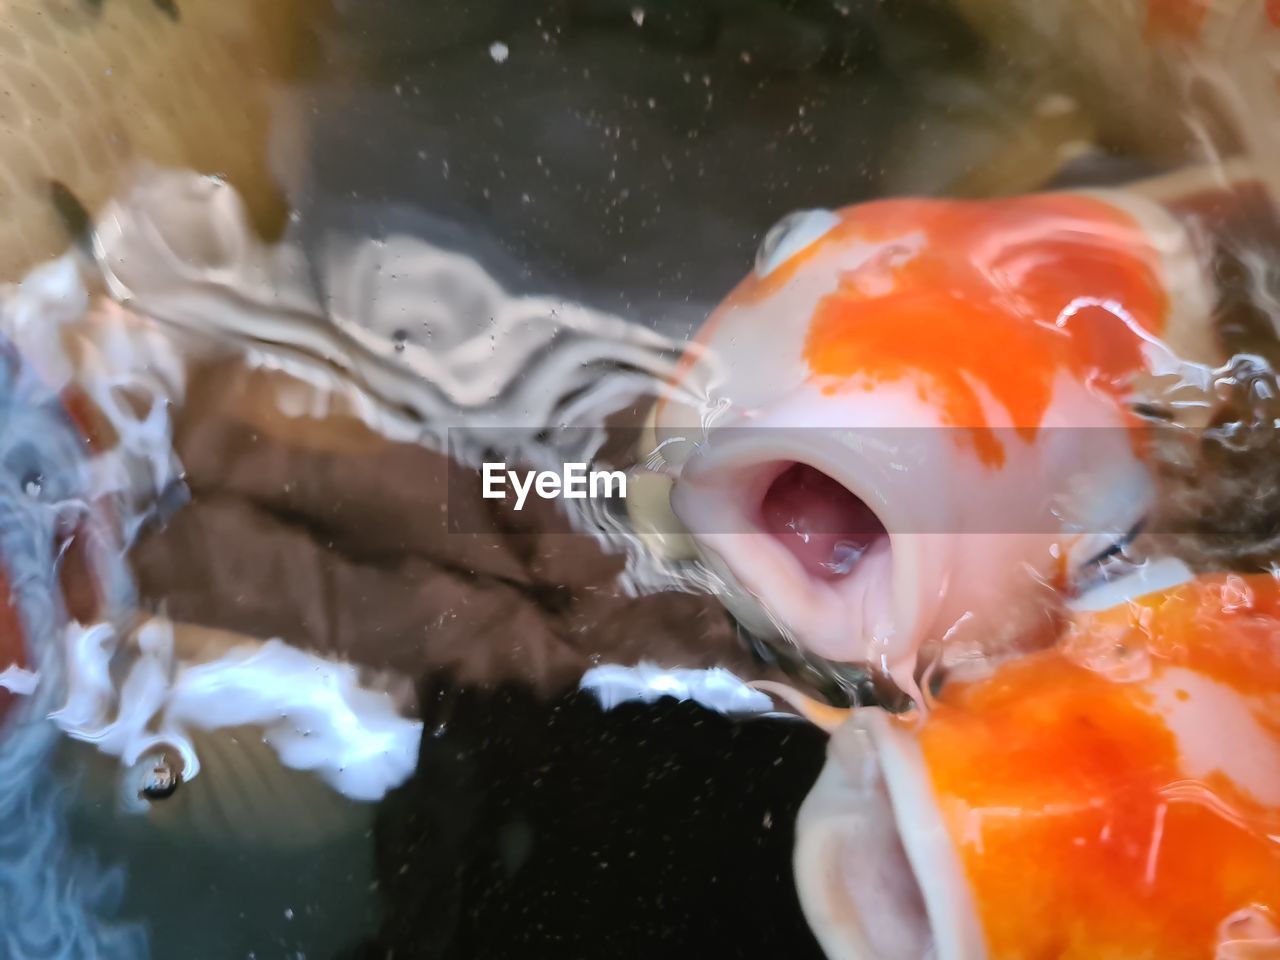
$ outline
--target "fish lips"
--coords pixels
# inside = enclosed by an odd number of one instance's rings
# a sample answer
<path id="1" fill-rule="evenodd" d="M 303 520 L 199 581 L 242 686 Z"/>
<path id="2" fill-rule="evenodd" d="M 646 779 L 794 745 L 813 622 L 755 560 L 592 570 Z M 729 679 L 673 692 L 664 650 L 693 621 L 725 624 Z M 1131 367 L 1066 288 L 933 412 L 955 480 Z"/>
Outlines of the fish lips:
<path id="1" fill-rule="evenodd" d="M 693 537 L 705 560 L 731 585 L 726 602 L 748 627 L 764 633 L 782 631 L 812 652 L 832 660 L 874 662 L 888 670 L 897 667 L 937 605 L 929 586 L 944 582 L 948 553 L 945 535 L 913 531 L 946 529 L 950 514 L 945 497 L 916 496 L 925 490 L 904 488 L 895 453 L 870 432 L 765 426 L 714 431 L 696 455 L 683 464 L 671 494 L 672 511 Z M 835 557 L 823 560 L 826 547 L 835 547 Z"/>
<path id="2" fill-rule="evenodd" d="M 1053 601 L 1054 576 L 1071 574 L 1113 540 L 1112 528 L 1126 536 L 1148 506 L 1149 480 L 1146 467 L 1133 454 L 1128 430 L 1113 404 L 1066 380 L 1058 384 L 1045 428 L 1033 434 L 1006 426 L 992 427 L 1004 460 L 988 463 L 975 448 L 975 431 L 949 425 L 928 401 L 927 384 L 908 379 L 831 393 L 809 383 L 760 413 L 743 412 L 699 428 L 681 430 L 674 414 L 656 425 L 658 446 L 683 448 L 672 469 L 671 509 L 707 562 L 727 584 L 726 603 L 747 628 L 768 635 L 780 633 L 827 660 L 870 665 L 912 695 L 919 654 L 940 650 L 946 663 L 1024 643 Z M 805 471 L 808 490 L 796 495 L 795 471 Z M 836 551 L 835 564 L 821 558 L 834 545 Z M 797 536 L 810 521 L 814 536 Z"/>
<path id="3" fill-rule="evenodd" d="M 876 708 L 859 709 L 833 736 L 828 749 L 828 761 L 798 815 L 793 862 L 797 890 L 806 919 L 830 960 L 915 960 L 927 956 L 942 960 L 979 960 L 987 955 L 982 928 L 960 858 L 946 829 L 921 750 L 902 721 Z"/>

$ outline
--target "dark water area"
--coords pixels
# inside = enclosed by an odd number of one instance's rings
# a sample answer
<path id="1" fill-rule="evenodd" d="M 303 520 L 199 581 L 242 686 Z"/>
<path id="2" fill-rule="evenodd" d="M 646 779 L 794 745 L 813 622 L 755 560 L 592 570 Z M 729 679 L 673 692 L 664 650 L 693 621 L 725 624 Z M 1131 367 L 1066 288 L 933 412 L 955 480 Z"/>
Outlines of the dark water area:
<path id="1" fill-rule="evenodd" d="M 977 65 L 979 43 L 942 3 L 892 4 L 814 0 L 807 2 L 621 2 L 614 0 L 520 3 L 485 0 L 464 4 L 378 0 L 343 6 L 323 34 L 339 76 L 319 79 L 307 95 L 313 112 L 307 185 L 300 204 L 302 232 L 403 230 L 459 238 L 516 288 L 551 290 L 680 331 L 742 277 L 761 238 L 783 211 L 858 202 L 878 193 L 886 168 L 911 165 L 901 152 L 907 135 L 935 126 L 944 140 L 945 90 Z"/>
<path id="2" fill-rule="evenodd" d="M 689 703 L 626 704 L 606 713 L 589 693 L 571 693 L 545 701 L 520 688 L 477 690 L 436 678 L 420 692 L 427 727 L 417 776 L 387 798 L 379 813 L 374 835 L 383 915 L 375 938 L 343 958 L 421 957 L 430 958 L 708 956 L 821 958 L 795 899 L 790 863 L 795 812 L 824 759 L 825 737 L 804 723 L 786 719 L 737 722 Z"/>
<path id="3" fill-rule="evenodd" d="M 296 957 L 333 956 L 333 946 L 350 940 L 353 930 L 374 929 L 381 908 L 367 826 L 331 841 L 294 850 L 229 844 L 224 837 L 203 837 L 198 832 L 158 831 L 147 819 L 119 815 L 108 799 L 79 805 L 68 826 L 72 844 L 125 871 L 127 885 L 116 910 L 119 918 L 142 923 L 151 956 L 200 960 L 233 957 Z M 78 765 L 86 765 L 85 757 L 75 754 Z M 99 794 L 91 785 L 86 792 Z"/>
<path id="4" fill-rule="evenodd" d="M 417 773 L 379 805 L 369 826 L 335 842 L 294 851 L 242 849 L 172 833 L 158 835 L 148 821 L 124 819 L 103 831 L 110 810 L 81 809 L 71 834 L 107 862 L 127 865 L 130 882 L 119 912 L 145 918 L 155 956 L 207 957 L 462 958 L 542 957 L 615 958 L 724 956 L 822 958 L 797 902 L 791 872 L 794 816 L 825 758 L 825 735 L 795 719 L 734 721 L 695 705 L 665 700 L 652 705 L 626 704 L 605 713 L 591 694 L 573 692 L 546 699 L 522 686 L 483 690 L 440 675 L 425 680 L 420 695 L 426 727 Z"/>

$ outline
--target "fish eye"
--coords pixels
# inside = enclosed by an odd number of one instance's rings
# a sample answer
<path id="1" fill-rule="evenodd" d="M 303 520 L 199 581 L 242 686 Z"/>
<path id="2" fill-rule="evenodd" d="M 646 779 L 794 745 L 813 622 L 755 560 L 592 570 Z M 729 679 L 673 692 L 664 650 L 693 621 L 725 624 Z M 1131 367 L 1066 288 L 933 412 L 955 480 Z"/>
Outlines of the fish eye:
<path id="1" fill-rule="evenodd" d="M 757 250 L 755 260 L 755 271 L 758 277 L 766 277 L 784 263 L 829 232 L 840 222 L 840 218 L 830 210 L 813 209 L 793 212 L 779 220 L 765 235 Z"/>

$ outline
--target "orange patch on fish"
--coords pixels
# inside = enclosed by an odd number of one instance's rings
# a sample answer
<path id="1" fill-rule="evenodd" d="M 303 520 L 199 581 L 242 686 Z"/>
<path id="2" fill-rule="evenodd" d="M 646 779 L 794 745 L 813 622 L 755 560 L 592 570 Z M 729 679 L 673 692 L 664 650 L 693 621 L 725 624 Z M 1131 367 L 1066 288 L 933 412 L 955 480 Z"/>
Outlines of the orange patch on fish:
<path id="1" fill-rule="evenodd" d="M 1213 0 L 1148 0 L 1145 33 L 1148 40 L 1171 39 L 1182 41 L 1194 41 L 1200 36 Z M 1269 12 L 1273 0 L 1268 0 Z"/>
<path id="2" fill-rule="evenodd" d="M 927 208 L 939 205 L 939 201 L 923 200 L 892 200 L 871 202 L 839 210 L 843 220 L 832 229 L 812 241 L 763 277 L 753 272 L 739 284 L 725 301 L 725 307 L 757 303 L 771 296 L 793 281 L 798 273 L 821 253 L 853 242 L 882 243 L 910 233 L 920 225 L 918 218 Z"/>
<path id="3" fill-rule="evenodd" d="M 795 279 L 800 270 L 821 252 L 854 239 L 866 239 L 862 231 L 862 225 L 853 218 L 846 216 L 843 222 L 834 229 L 797 251 L 771 271 L 763 276 L 754 271 L 741 280 L 718 307 L 705 320 L 698 333 L 697 342 L 707 343 L 723 324 L 732 323 L 732 315 L 737 309 L 762 302 L 780 291 Z M 671 379 L 672 384 L 680 384 L 702 357 L 696 350 L 687 350 L 677 363 Z M 664 397 L 659 399 L 657 407 L 660 413 L 667 401 Z M 780 322 L 788 322 L 789 318 L 780 318 Z"/>
<path id="4" fill-rule="evenodd" d="M 850 209 L 845 215 L 865 237 L 903 237 L 839 279 L 838 288 L 817 304 L 803 351 L 811 373 L 833 394 L 855 382 L 865 389 L 911 375 L 923 376 L 925 398 L 939 407 L 946 423 L 966 430 L 983 463 L 1002 465 L 1004 451 L 989 423 L 979 386 L 1007 412 L 1011 424 L 1024 439 L 1033 440 L 1052 398 L 1053 381 L 1061 371 L 1115 396 L 1143 366 L 1142 341 L 1161 332 L 1168 301 L 1160 281 L 1158 257 L 1133 218 L 1107 203 L 1084 196 L 1061 194 L 982 202 L 932 201 L 887 201 Z"/>
<path id="5" fill-rule="evenodd" d="M 1270 574 L 1246 575 L 1228 573 L 1204 576 L 1170 590 L 1134 599 L 1122 605 L 1076 620 L 1062 641 L 1066 655 L 1085 663 L 1109 649 L 1145 650 L 1158 659 L 1179 664 L 1222 683 L 1247 696 L 1280 698 L 1280 580 Z"/>
<path id="6" fill-rule="evenodd" d="M 1266 14 L 1269 22 L 1274 26 L 1280 27 L 1280 0 L 1266 0 L 1265 5 Z"/>
<path id="7" fill-rule="evenodd" d="M 1083 960 L 1104 957 L 1155 957 L 1166 960 L 1212 957 L 1220 923 L 1242 907 L 1280 905 L 1280 846 L 1266 835 L 1278 826 L 1221 776 L 1212 776 L 1199 793 L 1175 789 L 1187 785 L 1176 740 L 1159 716 L 1145 709 L 1147 694 L 1135 685 L 1116 682 L 1081 666 L 1054 649 L 1007 664 L 989 679 L 948 686 L 920 733 L 920 741 L 946 823 L 972 887 L 992 960 Z"/>
<path id="8" fill-rule="evenodd" d="M 708 343 L 722 325 L 732 322 L 732 315 L 738 309 L 761 303 L 779 292 L 794 281 L 799 273 L 821 254 L 848 244 L 885 242 L 895 236 L 909 233 L 915 226 L 913 219 L 921 202 L 913 201 L 884 201 L 846 208 L 841 212 L 842 221 L 828 232 L 818 237 L 763 276 L 754 271 L 741 280 L 725 299 L 710 315 L 699 330 L 698 341 Z M 700 358 L 694 353 L 685 353 L 677 367 L 673 382 L 677 382 Z M 779 322 L 792 322 L 790 317 L 780 317 Z M 874 210 L 874 216 L 863 215 Z"/>
<path id="9" fill-rule="evenodd" d="M 10 666 L 24 666 L 26 662 L 24 638 L 20 619 L 18 615 L 7 579 L 4 575 L 0 573 L 0 672 Z M 12 694 L 6 689 L 0 687 L 0 720 L 5 715 L 12 699 Z"/>

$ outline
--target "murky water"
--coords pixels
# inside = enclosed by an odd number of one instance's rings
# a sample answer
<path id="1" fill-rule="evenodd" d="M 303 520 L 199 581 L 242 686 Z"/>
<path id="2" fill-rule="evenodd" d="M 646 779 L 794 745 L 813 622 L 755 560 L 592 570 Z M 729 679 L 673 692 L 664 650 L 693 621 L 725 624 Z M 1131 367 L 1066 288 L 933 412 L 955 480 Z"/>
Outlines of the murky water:
<path id="1" fill-rule="evenodd" d="M 1141 105 L 1100 105 L 1077 74 L 1018 53 L 1035 38 L 979 3 L 559 2 L 228 4 L 207 0 L 22 0 L 0 10 L 0 200 L 7 215 L 0 236 L 0 557 L 13 622 L 0 621 L 0 958 L 241 958 L 773 956 L 845 958 L 805 915 L 792 866 L 798 811 L 824 763 L 828 720 L 850 704 L 929 705 L 945 679 L 1038 645 L 1074 611 L 1062 605 L 1159 555 L 1204 570 L 1265 571 L 1275 560 L 1275 525 L 1272 222 L 1185 188 L 1155 187 L 1120 206 L 1161 242 L 1116 301 L 1081 292 L 1042 327 L 1071 338 L 1098 310 L 1136 330 L 1147 278 L 1195 330 L 1146 370 L 1176 390 L 1124 383 L 1126 408 L 1163 427 L 1148 461 L 1124 421 L 1093 413 L 1052 426 L 1094 429 L 1095 447 L 1062 439 L 1015 484 L 969 483 L 975 423 L 951 420 L 919 446 L 874 430 L 910 427 L 889 394 L 843 421 L 820 402 L 772 405 L 793 343 L 749 318 L 755 289 L 838 226 L 836 214 L 783 216 L 900 195 L 1012 196 L 1050 185 L 1117 185 L 1203 161 L 1223 180 L 1231 137 L 1200 122 L 1171 137 L 1122 122 Z M 984 547 L 944 570 L 942 594 L 983 576 L 946 623 L 900 659 L 880 622 L 932 606 L 925 574 L 944 541 L 904 568 L 901 533 L 993 539 L 991 518 L 1003 512 L 1018 538 L 1035 534 L 1009 490 L 1086 536 L 1035 555 Z M 554 472 L 570 462 L 624 472 L 632 486 L 624 498 L 486 498 L 482 463 Z M 949 228 L 947 255 L 992 266 L 1003 305 L 1048 254 L 1016 246 L 1016 207 L 987 235 L 977 206 Z M 934 208 L 920 207 L 901 237 L 831 273 L 869 299 L 928 243 Z M 805 429 L 834 435 L 880 485 L 881 499 L 839 473 Z M 1124 347 L 1114 336 L 1087 359 L 1089 403 L 1122 391 L 1098 376 Z M 1079 218 L 1035 233 L 1072 253 L 1092 236 Z M 728 322 L 689 344 L 709 312 L 748 273 Z M 721 549 L 740 504 L 762 540 Z M 794 592 L 778 572 L 855 597 Z M 865 628 L 872 653 L 844 657 L 842 643 Z M 768 441 L 737 439 L 724 426 L 778 429 Z M 1212 327 L 1220 356 L 1185 347 Z M 945 342 L 942 324 L 893 341 Z M 1088 259 L 1070 278 L 1093 283 L 1101 269 Z M 1159 233 L 1149 210 L 1191 229 Z M 1128 255 L 1107 224 L 1110 264 Z M 943 376 L 918 396 L 940 408 Z M 903 568 L 924 586 L 903 602 Z M 684 466 L 682 495 L 662 485 Z"/>

